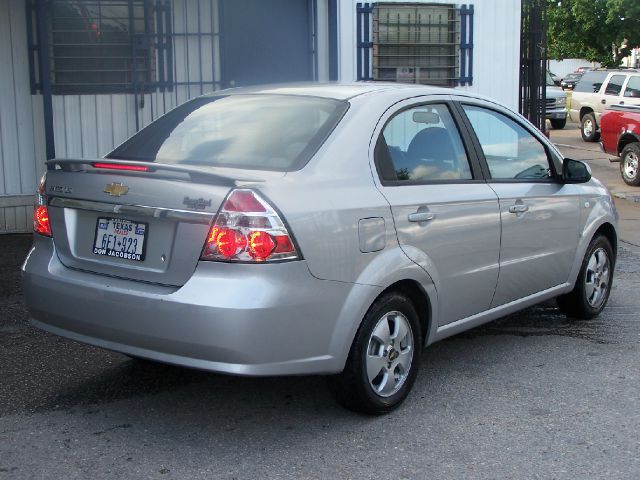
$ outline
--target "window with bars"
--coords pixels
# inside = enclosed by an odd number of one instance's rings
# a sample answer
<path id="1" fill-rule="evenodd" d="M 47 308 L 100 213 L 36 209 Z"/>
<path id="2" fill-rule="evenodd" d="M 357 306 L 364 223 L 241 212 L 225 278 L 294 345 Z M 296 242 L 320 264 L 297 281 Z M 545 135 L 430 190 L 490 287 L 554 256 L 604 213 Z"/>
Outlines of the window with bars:
<path id="1" fill-rule="evenodd" d="M 154 42 L 150 41 L 154 33 L 155 25 L 152 8 L 147 0 L 50 0 L 48 14 L 50 66 L 53 92 L 59 94 L 104 93 L 129 92 L 142 89 L 154 79 L 155 63 Z"/>
<path id="2" fill-rule="evenodd" d="M 450 86 L 459 78 L 460 42 L 460 12 L 453 5 L 407 4 L 377 4 L 373 10 L 372 37 L 373 47 L 373 78 L 377 80 Z"/>

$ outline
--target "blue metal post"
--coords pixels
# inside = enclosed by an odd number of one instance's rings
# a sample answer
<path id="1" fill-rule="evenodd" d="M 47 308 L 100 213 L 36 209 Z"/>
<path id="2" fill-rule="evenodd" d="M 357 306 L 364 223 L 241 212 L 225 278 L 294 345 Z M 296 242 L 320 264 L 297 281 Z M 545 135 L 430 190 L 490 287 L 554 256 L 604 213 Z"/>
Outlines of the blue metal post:
<path id="1" fill-rule="evenodd" d="M 53 120 L 52 95 L 51 73 L 49 59 L 49 37 L 47 25 L 48 16 L 47 13 L 48 0 L 36 0 L 36 19 L 37 23 L 38 51 L 40 82 L 43 101 L 44 121 L 46 156 L 48 160 L 55 158 L 55 146 Z M 52 166 L 47 168 L 54 168 Z"/>
<path id="2" fill-rule="evenodd" d="M 329 49 L 329 79 L 333 81 L 338 80 L 338 64 L 339 60 L 338 55 L 338 19 L 337 0 L 329 0 L 328 3 Z"/>

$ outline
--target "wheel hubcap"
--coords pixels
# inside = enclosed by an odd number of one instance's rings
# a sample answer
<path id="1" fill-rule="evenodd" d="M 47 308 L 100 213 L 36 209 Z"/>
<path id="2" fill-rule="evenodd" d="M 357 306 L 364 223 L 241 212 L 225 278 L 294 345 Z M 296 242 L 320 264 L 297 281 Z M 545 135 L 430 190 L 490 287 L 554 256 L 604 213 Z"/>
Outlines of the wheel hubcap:
<path id="1" fill-rule="evenodd" d="M 603 303 L 606 297 L 609 287 L 610 274 L 609 259 L 606 252 L 603 248 L 599 248 L 592 253 L 588 262 L 585 277 L 585 290 L 587 301 L 592 308 L 599 308 Z"/>
<path id="2" fill-rule="evenodd" d="M 593 133 L 593 122 L 589 119 L 584 121 L 583 128 L 584 135 L 590 137 Z"/>
<path id="3" fill-rule="evenodd" d="M 397 311 L 393 311 L 386 314 L 379 319 L 370 336 L 366 353 L 365 361 L 369 383 L 374 392 L 381 397 L 388 397 L 398 392 L 406 380 L 411 367 L 413 355 L 413 334 L 409 321 L 405 315 Z"/>
<path id="4" fill-rule="evenodd" d="M 637 155 L 632 152 L 628 152 L 624 159 L 623 170 L 626 177 L 632 179 L 636 177 L 638 173 L 638 166 L 639 160 Z"/>

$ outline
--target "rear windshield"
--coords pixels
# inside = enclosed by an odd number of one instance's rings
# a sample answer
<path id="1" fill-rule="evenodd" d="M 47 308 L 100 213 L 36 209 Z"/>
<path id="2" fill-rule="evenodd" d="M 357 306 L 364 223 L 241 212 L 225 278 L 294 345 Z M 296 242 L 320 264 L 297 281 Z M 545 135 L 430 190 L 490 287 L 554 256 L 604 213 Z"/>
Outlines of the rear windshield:
<path id="1" fill-rule="evenodd" d="M 600 89 L 602 85 L 608 74 L 608 71 L 588 71 L 583 74 L 580 80 L 576 85 L 574 89 L 575 92 L 582 92 L 597 93 Z"/>
<path id="2" fill-rule="evenodd" d="M 316 97 L 281 95 L 237 95 L 202 97 L 192 100 L 176 108 L 142 130 L 111 152 L 106 158 L 156 162 L 170 164 L 182 164 L 282 171 L 296 170 L 303 167 L 310 159 L 340 120 L 348 108 L 348 102 Z"/>

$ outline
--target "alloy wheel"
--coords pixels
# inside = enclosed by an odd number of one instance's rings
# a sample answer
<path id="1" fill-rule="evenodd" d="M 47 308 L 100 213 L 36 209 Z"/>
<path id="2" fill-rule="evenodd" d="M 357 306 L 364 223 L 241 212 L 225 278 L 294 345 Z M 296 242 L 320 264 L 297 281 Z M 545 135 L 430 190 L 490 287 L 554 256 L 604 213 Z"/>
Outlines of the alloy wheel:
<path id="1" fill-rule="evenodd" d="M 376 394 L 382 397 L 390 397 L 399 391 L 405 382 L 410 371 L 413 358 L 413 334 L 409 320 L 403 313 L 396 311 L 391 311 L 382 316 L 378 321 L 370 336 L 365 356 L 366 370 L 370 386 Z"/>
<path id="2" fill-rule="evenodd" d="M 636 153 L 632 151 L 628 152 L 623 161 L 624 162 L 623 166 L 623 170 L 626 177 L 630 179 L 635 179 L 638 173 L 638 165 L 639 161 L 638 157 Z"/>
<path id="3" fill-rule="evenodd" d="M 586 297 L 587 301 L 592 308 L 599 308 L 607 297 L 610 280 L 610 262 L 606 251 L 602 248 L 598 248 L 592 254 L 588 261 L 586 271 L 584 283 Z"/>

